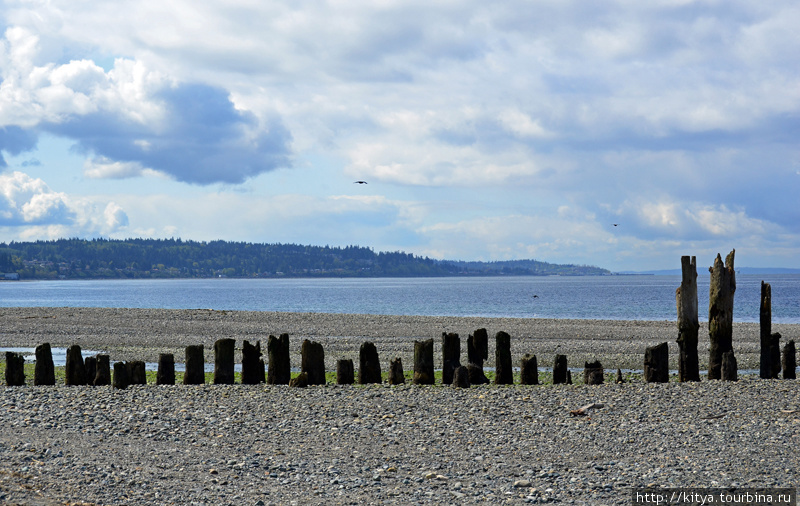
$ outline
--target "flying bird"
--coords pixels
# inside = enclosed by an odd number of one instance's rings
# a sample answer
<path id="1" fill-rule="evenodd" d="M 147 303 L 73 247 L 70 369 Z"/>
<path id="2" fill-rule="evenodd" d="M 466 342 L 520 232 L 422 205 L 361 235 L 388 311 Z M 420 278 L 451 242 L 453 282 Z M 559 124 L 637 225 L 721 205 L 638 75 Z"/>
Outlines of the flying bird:
<path id="1" fill-rule="evenodd" d="M 362 180 L 357 180 L 359 181 L 355 181 L 354 184 L 368 184 L 367 182 Z"/>
<path id="2" fill-rule="evenodd" d="M 612 225 L 616 227 L 619 225 L 616 223 L 615 223 Z"/>

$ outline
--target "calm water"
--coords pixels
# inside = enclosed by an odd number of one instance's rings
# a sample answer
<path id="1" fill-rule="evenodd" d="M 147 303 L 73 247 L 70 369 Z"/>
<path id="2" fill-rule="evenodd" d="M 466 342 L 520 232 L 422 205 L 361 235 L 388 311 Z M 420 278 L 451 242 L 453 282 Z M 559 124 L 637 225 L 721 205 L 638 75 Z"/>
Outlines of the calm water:
<path id="1" fill-rule="evenodd" d="M 459 316 L 561 318 L 637 320 L 676 320 L 674 291 L 680 284 L 680 276 L 604 276 L 600 277 L 536 277 L 321 279 L 219 279 L 0 282 L 0 307 L 69 307 L 170 308 L 180 309 L 203 308 L 237 310 Z M 800 275 L 737 275 L 734 321 L 759 322 L 760 286 L 762 279 L 772 285 L 772 310 L 774 323 L 800 323 Z M 698 275 L 700 319 L 707 320 L 708 294 L 708 275 Z"/>

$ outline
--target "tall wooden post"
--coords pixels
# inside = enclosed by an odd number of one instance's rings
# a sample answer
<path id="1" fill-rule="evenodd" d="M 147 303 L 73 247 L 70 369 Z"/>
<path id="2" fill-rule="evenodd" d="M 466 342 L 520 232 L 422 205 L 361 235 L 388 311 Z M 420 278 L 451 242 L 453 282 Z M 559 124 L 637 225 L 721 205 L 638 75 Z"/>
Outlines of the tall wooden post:
<path id="1" fill-rule="evenodd" d="M 760 318 L 760 377 L 766 379 L 777 379 L 781 373 L 780 340 L 780 333 L 771 333 L 771 285 L 762 280 L 761 285 Z"/>
<path id="2" fill-rule="evenodd" d="M 271 385 L 288 385 L 291 378 L 289 338 L 288 334 L 284 333 L 277 338 L 272 335 L 269 336 L 267 345 L 268 355 L 267 383 Z"/>
<path id="3" fill-rule="evenodd" d="M 709 320 L 708 324 L 710 344 L 708 377 L 710 380 L 721 379 L 721 373 L 723 354 L 733 350 L 732 343 L 734 295 L 736 288 L 734 264 L 735 249 L 727 255 L 724 266 L 720 255 L 718 253 L 713 266 L 709 268 L 710 276 L 709 299 Z"/>
<path id="4" fill-rule="evenodd" d="M 412 383 L 416 385 L 427 385 L 434 384 L 434 379 L 433 339 L 422 341 L 415 341 L 414 346 L 414 370 Z"/>
<path id="5" fill-rule="evenodd" d="M 696 256 L 681 256 L 682 272 L 682 283 L 676 290 L 677 322 L 679 333 L 677 341 L 679 348 L 679 382 L 699 381 L 698 337 L 699 329 Z"/>
<path id="6" fill-rule="evenodd" d="M 450 333 L 442 332 L 442 351 L 443 361 L 442 384 L 449 385 L 453 383 L 453 375 L 456 368 L 460 366 L 460 339 L 458 333 Z"/>
<path id="7" fill-rule="evenodd" d="M 34 385 L 55 385 L 54 363 L 52 357 L 52 351 L 49 343 L 44 343 L 39 345 L 35 349 L 36 360 L 34 372 Z"/>

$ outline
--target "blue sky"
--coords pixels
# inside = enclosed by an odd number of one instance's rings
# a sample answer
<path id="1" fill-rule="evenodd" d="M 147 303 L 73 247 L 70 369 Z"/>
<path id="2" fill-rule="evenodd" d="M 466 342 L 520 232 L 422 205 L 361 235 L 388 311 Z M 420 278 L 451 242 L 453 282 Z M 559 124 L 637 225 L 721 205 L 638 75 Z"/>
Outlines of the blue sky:
<path id="1" fill-rule="evenodd" d="M 800 267 L 800 21 L 798 2 L 702 1 L 683 0 L 594 2 L 550 1 L 472 2 L 361 1 L 219 2 L 0 0 L 0 241 L 85 237 L 180 237 L 184 239 L 372 246 L 376 251 L 399 250 L 436 258 L 471 260 L 539 259 L 547 262 L 593 264 L 614 270 L 677 269 L 681 255 L 696 255 L 701 266 L 735 247 L 739 266 Z"/>

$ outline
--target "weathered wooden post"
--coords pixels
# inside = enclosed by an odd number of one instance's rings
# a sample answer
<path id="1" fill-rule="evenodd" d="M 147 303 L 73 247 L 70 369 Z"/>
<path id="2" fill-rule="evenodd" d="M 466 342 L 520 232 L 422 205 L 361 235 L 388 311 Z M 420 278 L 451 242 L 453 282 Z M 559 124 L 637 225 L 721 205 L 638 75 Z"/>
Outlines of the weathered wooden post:
<path id="1" fill-rule="evenodd" d="M 128 369 L 128 375 L 129 385 L 146 385 L 147 382 L 146 377 L 146 369 L 144 361 L 130 361 L 125 363 Z"/>
<path id="2" fill-rule="evenodd" d="M 760 316 L 760 377 L 766 379 L 776 379 L 780 376 L 781 368 L 780 341 L 781 334 L 771 332 L 771 285 L 762 280 L 761 285 Z"/>
<path id="3" fill-rule="evenodd" d="M 87 385 L 94 386 L 94 380 L 96 376 L 97 372 L 97 361 L 96 357 L 91 356 L 85 358 L 84 362 L 85 372 L 86 370 Z"/>
<path id="4" fill-rule="evenodd" d="M 308 378 L 308 385 L 325 385 L 325 374 L 324 351 L 323 347 L 320 343 L 311 341 L 307 339 L 301 344 L 301 371 L 306 373 Z"/>
<path id="5" fill-rule="evenodd" d="M 98 354 L 96 357 L 96 373 L 93 379 L 89 378 L 89 381 L 93 381 L 94 386 L 106 386 L 111 384 L 110 356 L 106 354 Z"/>
<path id="6" fill-rule="evenodd" d="M 452 384 L 453 380 L 453 374 L 456 368 L 460 366 L 460 339 L 458 333 L 450 333 L 442 332 L 442 352 L 443 362 L 442 383 L 446 385 Z"/>
<path id="7" fill-rule="evenodd" d="M 468 368 L 464 366 L 459 365 L 454 371 L 453 375 L 453 379 L 452 386 L 458 388 L 470 388 L 469 373 Z"/>
<path id="8" fill-rule="evenodd" d="M 114 373 L 113 378 L 113 387 L 119 389 L 125 389 L 129 386 L 128 368 L 127 364 L 123 362 L 115 362 L 113 366 Z"/>
<path id="9" fill-rule="evenodd" d="M 468 336 L 468 366 L 470 377 L 470 383 L 474 385 L 481 384 L 486 384 L 490 383 L 483 370 L 484 362 L 488 357 L 488 333 L 485 328 L 481 328 L 474 331 L 474 333 Z"/>
<path id="10" fill-rule="evenodd" d="M 365 342 L 360 345 L 359 360 L 359 365 L 358 380 L 359 384 L 378 384 L 382 382 L 381 375 L 381 369 L 377 349 L 373 342 Z"/>
<path id="11" fill-rule="evenodd" d="M 309 386 L 309 378 L 307 372 L 302 371 L 297 375 L 290 379 L 289 384 L 288 382 L 289 387 L 296 388 L 305 388 Z"/>
<path id="12" fill-rule="evenodd" d="M 662 343 L 655 346 L 646 348 L 644 360 L 644 377 L 646 382 L 651 383 L 667 383 L 669 380 L 669 369 L 668 365 L 669 357 L 668 343 Z"/>
<path id="13" fill-rule="evenodd" d="M 55 385 L 54 363 L 53 363 L 51 347 L 49 343 L 44 343 L 37 346 L 35 350 L 36 361 L 34 371 L 34 385 Z"/>
<path id="14" fill-rule="evenodd" d="M 354 382 L 354 364 L 352 359 L 339 359 L 337 362 L 337 384 L 342 385 L 352 385 Z"/>
<path id="15" fill-rule="evenodd" d="M 397 385 L 405 383 L 405 378 L 402 363 L 401 357 L 397 357 L 390 361 L 389 376 L 388 381 L 390 385 Z"/>
<path id="16" fill-rule="evenodd" d="M 725 352 L 732 351 L 732 333 L 734 297 L 736 286 L 734 264 L 735 249 L 727 255 L 724 266 L 720 255 L 718 253 L 713 266 L 709 268 L 710 276 L 709 299 L 709 320 L 708 324 L 710 344 L 708 378 L 712 380 L 721 378 L 722 357 Z"/>
<path id="17" fill-rule="evenodd" d="M 6 360 L 5 379 L 7 386 L 25 386 L 24 360 L 24 356 L 18 353 L 7 351 L 6 354 Z"/>
<path id="18" fill-rule="evenodd" d="M 213 384 L 234 384 L 235 358 L 235 340 L 231 338 L 218 339 L 214 344 L 215 362 Z"/>
<path id="19" fill-rule="evenodd" d="M 585 362 L 584 375 L 584 384 L 589 385 L 600 385 L 604 383 L 604 371 L 602 365 L 598 360 L 593 362 Z"/>
<path id="20" fill-rule="evenodd" d="M 277 338 L 272 335 L 269 336 L 267 345 L 268 353 L 267 383 L 271 385 L 288 385 L 291 377 L 289 339 L 289 335 L 284 333 Z"/>
<path id="21" fill-rule="evenodd" d="M 738 365 L 733 351 L 731 350 L 724 353 L 722 358 L 721 373 L 721 379 L 724 381 L 738 381 Z"/>
<path id="22" fill-rule="evenodd" d="M 175 368 L 174 355 L 168 353 L 166 354 L 159 354 L 158 365 L 156 380 L 156 385 L 175 385 Z"/>
<path id="23" fill-rule="evenodd" d="M 79 345 L 73 345 L 67 348 L 65 374 L 65 384 L 69 386 L 76 386 L 87 385 L 86 372 L 83 359 L 81 353 L 81 349 Z"/>
<path id="24" fill-rule="evenodd" d="M 568 384 L 568 372 L 567 359 L 566 355 L 558 354 L 554 358 L 553 375 L 553 384 Z"/>
<path id="25" fill-rule="evenodd" d="M 520 385 L 538 385 L 538 363 L 536 355 L 525 354 L 522 358 L 520 364 Z"/>
<path id="26" fill-rule="evenodd" d="M 183 385 L 196 385 L 205 383 L 205 373 L 204 350 L 203 345 L 192 345 L 186 347 L 185 352 L 186 356 L 185 363 L 185 370 L 183 380 Z"/>
<path id="27" fill-rule="evenodd" d="M 434 366 L 433 351 L 434 353 L 433 339 L 422 341 L 415 341 L 414 346 L 414 371 L 412 383 L 416 385 L 425 385 L 434 384 Z"/>
<path id="28" fill-rule="evenodd" d="M 242 348 L 242 373 L 241 380 L 242 384 L 254 385 L 265 382 L 265 369 L 261 351 L 260 342 L 256 342 L 253 346 L 245 339 Z"/>
<path id="29" fill-rule="evenodd" d="M 796 358 L 796 350 L 794 340 L 790 340 L 783 348 L 782 365 L 784 379 L 796 379 L 796 369 L 797 365 Z"/>
<path id="30" fill-rule="evenodd" d="M 513 384 L 513 370 L 510 346 L 510 335 L 503 331 L 499 331 L 496 335 L 496 347 L 495 351 L 496 357 L 495 361 L 496 371 L 495 379 L 494 383 L 500 385 L 509 385 Z"/>
<path id="31" fill-rule="evenodd" d="M 698 344 L 699 324 L 696 260 L 696 256 L 681 256 L 682 274 L 682 283 L 676 290 L 677 322 L 679 334 L 677 341 L 679 349 L 679 382 L 700 381 L 699 372 Z"/>

